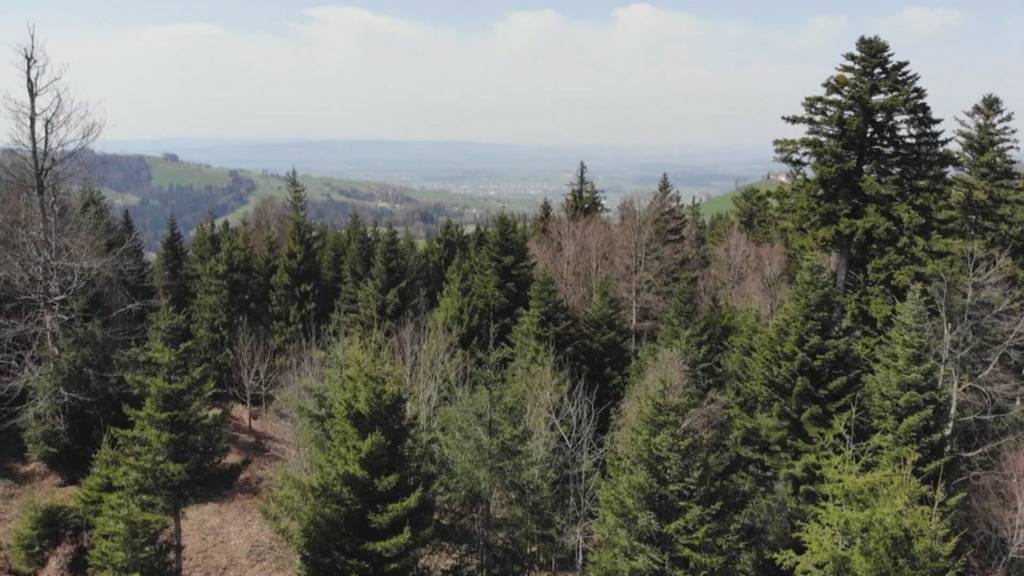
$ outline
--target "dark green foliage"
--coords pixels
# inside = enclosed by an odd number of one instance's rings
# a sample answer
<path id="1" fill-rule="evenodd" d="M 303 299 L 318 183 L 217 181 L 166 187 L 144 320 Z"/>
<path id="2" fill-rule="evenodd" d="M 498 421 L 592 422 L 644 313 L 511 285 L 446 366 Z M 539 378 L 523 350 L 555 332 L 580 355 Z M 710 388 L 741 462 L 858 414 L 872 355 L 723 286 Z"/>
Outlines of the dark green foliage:
<path id="1" fill-rule="evenodd" d="M 770 192 L 755 186 L 747 186 L 737 191 L 734 200 L 734 212 L 736 221 L 740 228 L 756 241 L 765 241 L 771 238 L 774 232 L 776 215 L 774 203 Z"/>
<path id="2" fill-rule="evenodd" d="M 107 427 L 123 421 L 121 406 L 127 391 L 124 382 L 116 376 L 111 346 L 117 346 L 107 328 L 98 320 L 70 328 L 57 344 L 57 350 L 45 353 L 29 384 L 33 397 L 42 400 L 31 402 L 21 416 L 20 425 L 29 457 L 44 462 L 69 479 L 78 478 L 88 467 L 89 459 L 99 446 Z"/>
<path id="3" fill-rule="evenodd" d="M 854 409 L 855 398 L 859 390 L 859 362 L 854 352 L 850 329 L 843 322 L 843 309 L 829 273 L 816 261 L 806 261 L 801 265 L 788 302 L 755 344 L 750 356 L 738 359 L 739 367 L 734 367 L 734 395 L 741 410 L 749 411 L 743 422 L 760 428 L 759 432 L 770 447 L 762 451 L 761 457 L 769 458 L 772 451 L 779 451 L 784 457 L 776 460 L 776 466 L 794 466 L 789 472 L 799 481 L 810 479 L 807 470 L 801 470 L 805 462 L 834 430 L 836 419 Z"/>
<path id="4" fill-rule="evenodd" d="M 409 283 L 415 279 L 410 277 L 406 265 L 406 259 L 396 230 L 389 225 L 380 235 L 374 247 L 372 262 L 368 275 L 360 287 L 357 297 L 358 312 L 357 319 L 358 325 L 365 331 L 387 331 L 397 325 L 409 307 L 411 294 Z"/>
<path id="5" fill-rule="evenodd" d="M 959 148 L 955 159 L 958 173 L 954 175 L 950 198 L 945 213 L 956 237 L 969 240 L 980 240 L 999 250 L 1015 249 L 1015 255 L 1021 252 L 1021 225 L 1024 220 L 1024 186 L 1020 175 L 1016 170 L 1015 154 L 1018 150 L 1013 113 L 1007 110 L 999 96 L 987 94 L 960 118 L 957 118 L 956 142 Z"/>
<path id="6" fill-rule="evenodd" d="M 545 197 L 531 223 L 531 235 L 537 236 L 547 234 L 549 231 L 554 219 L 554 212 L 553 207 L 549 199 Z"/>
<path id="7" fill-rule="evenodd" d="M 726 444 L 729 426 L 721 401 L 706 396 L 687 382 L 685 365 L 678 353 L 663 351 L 652 360 L 636 383 L 630 389 L 622 417 L 612 440 L 606 480 L 600 488 L 600 509 L 592 558 L 588 573 L 598 575 L 648 575 L 731 574 L 742 573 L 736 557 L 742 544 L 731 531 L 731 484 L 728 476 L 730 453 Z"/>
<path id="8" fill-rule="evenodd" d="M 226 449 L 223 412 L 213 404 L 215 385 L 203 369 L 192 366 L 193 343 L 179 338 L 186 320 L 166 302 L 156 313 L 146 355 L 149 373 L 130 378 L 143 401 L 141 407 L 129 409 L 130 426 L 115 431 L 96 458 L 82 491 L 83 506 L 92 523 L 89 563 L 92 571 L 98 574 L 165 573 L 170 551 L 180 552 L 180 517 L 184 505 L 207 485 L 219 466 Z M 169 544 L 163 536 L 169 517 L 175 519 L 175 541 Z"/>
<path id="9" fill-rule="evenodd" d="M 79 512 L 71 504 L 55 499 L 41 501 L 33 501 L 25 504 L 14 526 L 10 550 L 11 568 L 18 574 L 34 574 L 43 567 L 50 553 L 64 538 L 77 529 Z"/>
<path id="10" fill-rule="evenodd" d="M 530 298 L 527 310 L 521 317 L 512 334 L 512 341 L 515 347 L 527 353 L 553 353 L 562 360 L 563 364 L 570 364 L 575 358 L 575 348 L 578 337 L 578 329 L 575 321 L 563 300 L 553 279 L 548 273 L 541 271 L 537 275 L 530 289 Z"/>
<path id="11" fill-rule="evenodd" d="M 293 169 L 286 178 L 290 212 L 285 242 L 278 259 L 277 269 L 273 276 L 271 297 L 273 324 L 272 332 L 275 345 L 278 349 L 283 349 L 300 341 L 314 332 L 320 280 L 320 268 L 316 233 L 306 214 L 307 204 L 305 188 L 298 178 L 297 172 Z"/>
<path id="12" fill-rule="evenodd" d="M 610 414 L 622 399 L 624 390 L 624 379 L 630 364 L 628 328 L 624 324 L 621 305 L 608 282 L 601 282 L 590 305 L 584 310 L 580 323 L 580 334 L 575 355 L 578 368 L 590 388 L 595 391 L 595 403 L 602 410 L 605 428 Z"/>
<path id="13" fill-rule="evenodd" d="M 233 326 L 237 318 L 232 316 L 233 301 L 230 293 L 228 262 L 222 245 L 223 237 L 216 232 L 215 224 L 211 219 L 197 227 L 196 240 L 202 238 L 209 246 L 198 253 L 193 253 L 192 261 L 195 292 L 191 310 L 192 353 L 190 360 L 194 367 L 213 380 L 216 388 L 221 394 L 226 396 L 231 383 L 231 365 L 230 350 Z"/>
<path id="14" fill-rule="evenodd" d="M 359 308 L 359 294 L 362 286 L 368 276 L 374 254 L 374 247 L 372 239 L 367 229 L 357 214 L 353 214 L 342 233 L 344 250 L 342 255 L 340 276 L 341 284 L 334 312 L 346 323 L 358 318 Z"/>
<path id="15" fill-rule="evenodd" d="M 947 504 L 939 494 L 931 494 L 915 477 L 909 464 L 896 464 L 868 470 L 848 452 L 830 457 L 824 468 L 823 499 L 813 508 L 810 520 L 796 531 L 801 544 L 800 550 L 780 554 L 780 561 L 800 576 L 832 575 L 837 576 L 871 576 L 882 574 L 897 576 L 952 576 L 961 573 L 961 563 L 955 556 L 958 538 L 951 529 Z"/>
<path id="16" fill-rule="evenodd" d="M 191 299 L 189 280 L 187 271 L 188 267 L 188 253 L 182 236 L 173 215 L 168 219 L 166 232 L 158 252 L 154 270 L 155 276 L 155 283 L 160 299 L 167 302 L 175 309 L 179 311 L 187 310 Z"/>
<path id="17" fill-rule="evenodd" d="M 437 312 L 444 323 L 453 333 L 463 349 L 485 354 L 507 343 L 513 326 L 520 312 L 527 306 L 532 275 L 532 264 L 528 250 L 525 229 L 508 215 L 500 215 L 491 228 L 475 232 L 468 251 L 459 256 L 450 267 Z"/>
<path id="18" fill-rule="evenodd" d="M 436 490 L 440 525 L 439 536 L 457 560 L 453 573 L 508 575 L 524 574 L 540 567 L 553 527 L 551 494 L 552 470 L 545 417 L 536 401 L 546 396 L 543 391 L 553 383 L 547 378 L 550 359 L 520 357 L 504 376 L 493 361 L 479 364 L 470 376 L 469 385 L 458 391 L 454 400 L 440 412 L 437 445 L 440 456 L 438 483 Z"/>
<path id="19" fill-rule="evenodd" d="M 857 321 L 874 330 L 882 326 L 891 313 L 893 299 L 900 299 L 920 275 L 929 259 L 929 243 L 938 228 L 937 203 L 945 192 L 947 167 L 952 163 L 939 124 L 926 101 L 927 94 L 907 62 L 895 60 L 888 44 L 877 37 L 860 37 L 853 52 L 846 54 L 836 73 L 824 82 L 824 94 L 805 98 L 803 114 L 785 117 L 785 122 L 805 129 L 803 137 L 775 141 L 778 156 L 798 177 L 783 199 L 783 209 L 812 245 L 833 251 L 837 258 L 837 284 L 842 292 L 851 291 L 854 296 L 850 313 L 862 318 Z"/>
<path id="20" fill-rule="evenodd" d="M 934 472 L 943 457 L 943 431 L 947 404 L 947 391 L 938 387 L 939 371 L 936 346 L 937 338 L 920 289 L 912 288 L 905 301 L 897 306 L 892 325 L 881 339 L 864 384 L 864 406 L 869 434 L 882 435 L 878 440 L 887 450 L 912 451 L 918 455 L 914 463 L 917 471 Z"/>
<path id="21" fill-rule="evenodd" d="M 601 191 L 597 189 L 595 184 L 588 176 L 588 169 L 585 163 L 581 161 L 578 167 L 573 180 L 569 185 L 569 189 L 563 201 L 563 210 L 567 218 L 571 220 L 576 220 L 600 214 L 606 211 Z"/>
<path id="22" fill-rule="evenodd" d="M 309 474 L 287 476 L 269 513 L 297 548 L 303 573 L 311 576 L 342 574 L 377 576 L 413 574 L 430 532 L 431 514 L 427 482 L 415 460 L 411 427 L 406 416 L 406 401 L 395 366 L 391 365 L 380 338 L 355 339 L 335 347 L 322 404 L 315 412 L 323 416 L 305 424 L 313 428 Z"/>

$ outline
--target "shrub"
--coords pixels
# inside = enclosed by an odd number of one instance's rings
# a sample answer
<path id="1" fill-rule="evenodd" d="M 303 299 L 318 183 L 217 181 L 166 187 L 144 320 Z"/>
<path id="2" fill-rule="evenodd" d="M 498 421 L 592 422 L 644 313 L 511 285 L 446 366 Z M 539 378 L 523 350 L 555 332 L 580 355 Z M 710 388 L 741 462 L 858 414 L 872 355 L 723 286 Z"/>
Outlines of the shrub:
<path id="1" fill-rule="evenodd" d="M 11 549 L 11 567 L 18 574 L 33 574 L 44 565 L 51 551 L 59 544 L 66 532 L 70 531 L 75 515 L 75 511 L 71 504 L 56 500 L 39 502 L 29 502 L 21 512 L 14 530 Z"/>

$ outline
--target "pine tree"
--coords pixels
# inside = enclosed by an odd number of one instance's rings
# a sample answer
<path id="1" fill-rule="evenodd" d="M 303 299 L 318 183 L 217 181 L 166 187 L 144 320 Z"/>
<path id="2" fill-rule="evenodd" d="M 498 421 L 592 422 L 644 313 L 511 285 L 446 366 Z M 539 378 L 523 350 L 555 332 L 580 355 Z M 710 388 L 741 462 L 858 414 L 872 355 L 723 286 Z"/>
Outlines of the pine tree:
<path id="1" fill-rule="evenodd" d="M 773 234 L 776 220 L 775 207 L 770 192 L 755 185 L 750 185 L 739 189 L 736 193 L 734 199 L 734 212 L 737 225 L 754 240 L 760 242 L 769 240 Z"/>
<path id="2" fill-rule="evenodd" d="M 728 423 L 721 402 L 711 397 L 706 398 L 688 383 L 682 358 L 672 351 L 662 351 L 648 366 L 641 378 L 630 389 L 626 409 L 613 438 L 608 459 L 607 478 L 599 490 L 599 515 L 596 527 L 596 542 L 588 572 L 597 575 L 669 575 L 741 573 L 736 561 L 741 544 L 730 531 L 731 484 L 728 477 L 730 453 L 726 446 Z"/>
<path id="3" fill-rule="evenodd" d="M 1007 110 L 999 96 L 987 94 L 960 118 L 957 118 L 956 143 L 959 149 L 956 158 L 958 173 L 954 175 L 947 216 L 952 222 L 956 236 L 968 240 L 980 240 L 1001 251 L 1014 247 L 1020 253 L 1021 225 L 1024 220 L 1024 186 L 1015 165 L 1015 155 L 1018 150 L 1013 113 Z"/>
<path id="4" fill-rule="evenodd" d="M 866 329 L 882 328 L 891 311 L 893 298 L 901 299 L 916 277 L 922 274 L 937 227 L 937 203 L 944 191 L 951 158 L 945 147 L 947 141 L 926 100 L 927 93 L 906 61 L 895 60 L 888 44 L 878 37 L 860 37 L 854 52 L 846 54 L 836 73 L 824 82 L 824 94 L 807 97 L 803 102 L 804 114 L 784 117 L 787 123 L 805 128 L 801 138 L 777 140 L 776 154 L 797 176 L 783 207 L 811 244 L 833 251 L 837 259 L 836 283 L 841 293 L 853 292 L 855 297 L 850 311 Z"/>
<path id="5" fill-rule="evenodd" d="M 414 457 L 411 424 L 407 421 L 404 392 L 396 369 L 389 361 L 381 339 L 373 336 L 339 344 L 328 370 L 325 403 L 317 412 L 324 417 L 308 424 L 316 429 L 308 475 L 292 475 L 286 480 L 299 490 L 281 489 L 269 513 L 279 526 L 292 526 L 289 536 L 298 551 L 303 573 L 311 576 L 342 574 L 377 576 L 413 574 L 431 529 L 431 510 L 428 498 L 429 487 Z M 287 501 L 290 494 L 299 496 L 297 501 Z"/>
<path id="6" fill-rule="evenodd" d="M 588 169 L 585 163 L 581 161 L 576 171 L 574 179 L 570 184 L 563 205 L 563 210 L 569 220 L 576 220 L 603 213 L 606 209 L 601 192 L 597 189 L 595 184 L 588 176 Z"/>
<path id="7" fill-rule="evenodd" d="M 290 213 L 285 243 L 279 256 L 276 272 L 273 277 L 271 294 L 273 322 L 273 337 L 276 348 L 282 349 L 300 341 L 314 329 L 319 285 L 319 259 L 315 231 L 306 214 L 307 206 L 305 186 L 299 181 L 297 172 L 293 169 L 286 177 Z"/>
<path id="8" fill-rule="evenodd" d="M 133 302 L 148 305 L 156 295 L 151 280 L 152 269 L 146 258 L 145 250 L 128 210 L 122 211 L 122 215 L 117 231 L 117 250 L 120 256 L 121 268 L 120 278 L 123 283 L 125 292 Z M 144 314 L 139 314 L 139 321 L 144 320 Z"/>
<path id="9" fill-rule="evenodd" d="M 911 288 L 906 299 L 897 306 L 892 325 L 881 340 L 864 384 L 864 402 L 868 432 L 880 436 L 885 449 L 901 451 L 912 450 L 917 454 L 916 469 L 921 472 L 932 472 L 942 459 L 945 393 L 937 384 L 939 370 L 936 355 L 936 339 L 920 287 Z"/>
<path id="10" fill-rule="evenodd" d="M 176 310 L 183 311 L 188 309 L 191 298 L 191 290 L 188 277 L 188 254 L 182 235 L 172 214 L 168 219 L 166 231 L 157 255 L 155 267 L 155 283 L 159 297 L 166 302 Z"/>
<path id="11" fill-rule="evenodd" d="M 486 236 L 484 255 L 491 260 L 497 275 L 498 287 L 502 293 L 504 306 L 499 313 L 506 324 L 510 327 L 520 312 L 525 309 L 528 303 L 530 286 L 532 282 L 532 264 L 527 241 L 527 230 L 508 213 L 502 212 L 494 220 Z"/>

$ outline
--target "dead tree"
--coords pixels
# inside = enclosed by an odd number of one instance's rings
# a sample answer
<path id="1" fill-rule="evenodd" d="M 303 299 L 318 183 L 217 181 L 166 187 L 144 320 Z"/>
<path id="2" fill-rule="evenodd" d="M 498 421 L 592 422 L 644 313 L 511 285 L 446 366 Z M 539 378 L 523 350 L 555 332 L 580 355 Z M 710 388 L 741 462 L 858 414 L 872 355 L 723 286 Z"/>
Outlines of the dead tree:
<path id="1" fill-rule="evenodd" d="M 556 431 L 555 458 L 559 474 L 555 492 L 556 501 L 559 507 L 558 522 L 563 542 L 572 550 L 574 563 L 577 573 L 582 571 L 597 507 L 597 489 L 604 460 L 605 446 L 600 427 L 600 410 L 596 405 L 593 391 L 587 391 L 588 387 L 581 382 L 566 388 L 563 397 L 549 409 L 550 426 Z"/>
<path id="2" fill-rule="evenodd" d="M 275 370 L 275 361 L 272 344 L 265 335 L 244 323 L 237 332 L 231 353 L 234 364 L 235 385 L 234 390 L 236 397 L 245 404 L 247 411 L 247 428 L 252 433 L 252 412 L 254 400 L 258 399 L 260 406 L 260 417 L 265 416 L 267 408 L 267 399 L 271 391 Z"/>
<path id="3" fill-rule="evenodd" d="M 963 272 L 955 276 L 945 276 L 935 289 L 934 296 L 942 323 L 940 386 L 949 395 L 944 434 L 946 453 L 960 463 L 962 473 L 969 474 L 980 467 L 978 463 L 990 458 L 995 449 L 1018 438 L 1021 432 L 1008 424 L 1021 413 L 1021 396 L 1024 391 L 1021 368 L 1024 357 L 1024 294 L 1013 281 L 1006 256 L 971 249 L 965 253 Z"/>

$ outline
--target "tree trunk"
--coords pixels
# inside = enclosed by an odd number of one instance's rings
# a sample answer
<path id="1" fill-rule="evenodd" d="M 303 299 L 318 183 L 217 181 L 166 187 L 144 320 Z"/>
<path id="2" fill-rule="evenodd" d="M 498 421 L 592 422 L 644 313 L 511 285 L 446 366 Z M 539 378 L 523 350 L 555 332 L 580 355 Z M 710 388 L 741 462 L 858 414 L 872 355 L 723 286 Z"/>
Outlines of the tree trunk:
<path id="1" fill-rule="evenodd" d="M 173 517 L 174 545 L 174 563 L 175 561 L 174 574 L 180 576 L 183 574 L 183 559 L 182 528 L 181 524 L 182 516 L 182 505 L 180 497 L 176 497 L 174 503 Z"/>
<path id="2" fill-rule="evenodd" d="M 849 266 L 850 254 L 850 250 L 847 245 L 843 245 L 839 250 L 837 254 L 836 271 L 836 287 L 840 294 L 845 294 Z"/>

